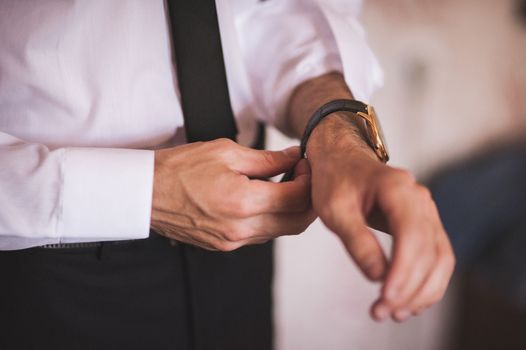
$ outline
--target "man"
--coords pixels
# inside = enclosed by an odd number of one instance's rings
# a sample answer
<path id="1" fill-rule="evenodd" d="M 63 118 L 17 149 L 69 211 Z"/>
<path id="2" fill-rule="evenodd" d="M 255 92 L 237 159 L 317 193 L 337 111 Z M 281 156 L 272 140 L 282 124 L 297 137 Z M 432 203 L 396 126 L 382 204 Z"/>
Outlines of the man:
<path id="1" fill-rule="evenodd" d="M 0 296 L 3 335 L 0 347 L 125 348 L 265 349 L 271 347 L 270 285 L 272 268 L 270 240 L 281 235 L 302 233 L 317 216 L 339 236 L 354 260 L 368 278 L 384 282 L 381 294 L 371 310 L 377 320 L 391 316 L 400 322 L 441 299 L 453 269 L 454 257 L 430 195 L 407 172 L 384 165 L 371 147 L 358 115 L 340 110 L 320 118 L 305 141 L 308 160 L 302 159 L 298 148 L 275 152 L 254 150 L 225 139 L 185 143 L 185 131 L 191 142 L 189 126 L 199 115 L 187 113 L 188 91 L 199 85 L 206 92 L 208 76 L 197 73 L 187 77 L 188 69 L 180 67 L 192 45 L 184 47 L 185 37 L 218 25 L 210 21 L 185 33 L 179 25 L 187 19 L 178 9 L 195 6 L 214 10 L 211 2 L 168 1 L 171 13 L 161 1 L 114 2 L 102 1 L 46 2 L 12 0 L 0 3 L 0 70 L 1 185 L 0 239 L 3 285 Z M 365 98 L 371 73 L 371 56 L 353 26 L 347 33 L 362 56 L 351 75 L 352 93 L 343 78 L 340 58 L 327 16 L 314 2 L 281 0 L 234 7 L 229 1 L 216 2 L 232 106 L 240 132 L 238 139 L 244 146 L 254 143 L 255 117 L 299 138 L 316 110 L 332 101 Z M 390 264 L 366 224 L 388 231 L 394 238 L 393 258 Z M 259 180 L 294 169 L 291 182 L 273 183 Z M 203 96 L 202 107 L 227 90 L 220 88 Z M 195 42 L 195 47 L 213 45 L 213 41 Z M 174 46 L 177 75 L 170 58 Z M 208 123 L 220 116 L 208 115 Z M 188 12 L 199 19 L 200 11 Z"/>

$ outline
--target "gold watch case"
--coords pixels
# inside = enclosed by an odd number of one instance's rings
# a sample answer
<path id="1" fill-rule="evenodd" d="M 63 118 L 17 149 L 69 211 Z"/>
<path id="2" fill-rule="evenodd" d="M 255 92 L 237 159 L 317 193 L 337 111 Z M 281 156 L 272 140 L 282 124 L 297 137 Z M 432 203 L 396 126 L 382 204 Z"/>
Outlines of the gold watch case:
<path id="1" fill-rule="evenodd" d="M 380 160 L 385 163 L 389 160 L 389 155 L 385 141 L 380 124 L 373 106 L 369 105 L 367 107 L 367 114 L 362 112 L 358 112 L 355 114 L 364 119 L 365 123 L 365 129 L 371 146 Z"/>

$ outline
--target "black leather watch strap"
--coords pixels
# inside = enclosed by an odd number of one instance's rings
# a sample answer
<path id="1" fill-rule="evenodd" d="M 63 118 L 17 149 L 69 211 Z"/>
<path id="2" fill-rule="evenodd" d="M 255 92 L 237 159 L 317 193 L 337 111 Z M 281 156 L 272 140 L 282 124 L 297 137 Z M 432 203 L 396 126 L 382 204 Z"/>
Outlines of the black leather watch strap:
<path id="1" fill-rule="evenodd" d="M 317 125 L 327 116 L 335 112 L 342 111 L 356 113 L 361 112 L 368 113 L 367 104 L 357 100 L 343 99 L 337 99 L 329 102 L 325 104 L 316 111 L 309 120 L 307 124 L 300 143 L 302 157 L 305 157 L 307 143 L 312 132 Z M 283 182 L 291 180 L 293 176 L 293 169 L 284 175 L 281 182 Z"/>
<path id="2" fill-rule="evenodd" d="M 367 113 L 367 106 L 365 103 L 355 100 L 339 99 L 341 100 L 334 100 L 325 104 L 316 111 L 310 119 L 307 124 L 303 135 L 300 144 L 302 155 L 305 156 L 307 143 L 310 136 L 315 127 L 327 116 L 335 112 L 342 111 L 356 113 L 360 112 Z"/>

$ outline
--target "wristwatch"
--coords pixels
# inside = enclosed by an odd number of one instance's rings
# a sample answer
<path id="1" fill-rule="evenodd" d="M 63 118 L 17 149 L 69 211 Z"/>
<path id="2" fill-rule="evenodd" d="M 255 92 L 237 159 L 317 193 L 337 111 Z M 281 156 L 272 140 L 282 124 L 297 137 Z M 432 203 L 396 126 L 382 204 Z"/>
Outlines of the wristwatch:
<path id="1" fill-rule="evenodd" d="M 326 116 L 339 111 L 353 113 L 353 115 L 358 117 L 359 127 L 366 141 L 376 154 L 381 161 L 385 163 L 389 160 L 389 156 L 380 125 L 373 106 L 364 103 L 360 101 L 354 100 L 341 99 L 329 102 L 324 105 L 315 112 L 307 124 L 301 142 L 301 146 L 302 154 L 305 154 L 307 142 L 313 130 Z"/>
<path id="2" fill-rule="evenodd" d="M 355 115 L 362 118 L 362 120 L 365 132 L 366 140 L 381 161 L 387 163 L 389 159 L 389 155 L 387 147 L 380 123 L 377 117 L 374 107 L 363 103 L 359 101 L 350 101 L 344 103 L 349 104 L 362 105 L 363 110 L 356 110 Z"/>
<path id="3" fill-rule="evenodd" d="M 381 162 L 386 163 L 389 159 L 389 155 L 380 124 L 375 112 L 374 107 L 357 100 L 341 99 L 328 102 L 315 112 L 308 122 L 301 140 L 301 154 L 306 158 L 306 148 L 309 137 L 314 129 L 324 118 L 333 113 L 338 112 L 351 112 L 352 116 L 356 116 L 357 124 L 364 139 L 373 150 Z M 282 178 L 282 182 L 292 179 L 292 170 Z"/>

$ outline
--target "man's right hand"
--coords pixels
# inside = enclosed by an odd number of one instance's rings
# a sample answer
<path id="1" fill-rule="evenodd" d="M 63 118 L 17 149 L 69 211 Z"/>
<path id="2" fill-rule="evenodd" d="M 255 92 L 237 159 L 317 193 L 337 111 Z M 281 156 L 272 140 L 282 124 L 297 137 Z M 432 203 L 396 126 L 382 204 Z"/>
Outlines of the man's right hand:
<path id="1" fill-rule="evenodd" d="M 278 236 L 302 233 L 316 217 L 311 205 L 310 196 L 310 169 L 305 159 L 300 160 L 300 151 L 297 146 L 283 151 L 260 151 L 241 146 L 227 139 L 220 139 L 214 141 L 193 143 L 173 148 L 156 151 L 151 228 L 160 234 L 169 238 L 210 250 L 230 251 L 245 245 L 263 243 Z M 295 176 L 292 182 L 274 183 L 257 179 L 274 176 L 287 171 L 295 166 Z"/>

